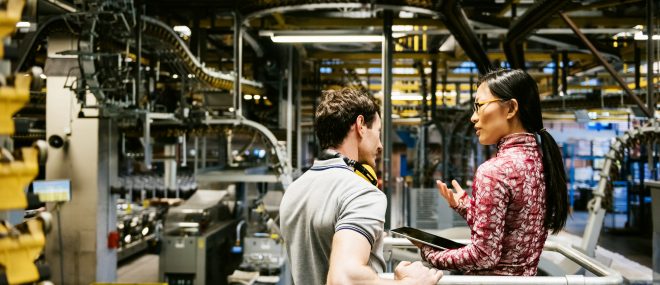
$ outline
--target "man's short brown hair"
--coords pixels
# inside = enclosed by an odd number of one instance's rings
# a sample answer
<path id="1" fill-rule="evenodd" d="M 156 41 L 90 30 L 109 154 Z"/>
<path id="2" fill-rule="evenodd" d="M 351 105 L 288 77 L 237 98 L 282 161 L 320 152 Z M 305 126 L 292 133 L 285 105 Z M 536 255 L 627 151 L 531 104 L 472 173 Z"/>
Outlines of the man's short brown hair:
<path id="1" fill-rule="evenodd" d="M 315 131 L 322 149 L 339 146 L 347 135 L 352 125 L 360 114 L 363 116 L 368 127 L 370 129 L 375 118 L 376 114 L 380 115 L 380 108 L 375 98 L 371 95 L 353 88 L 344 88 L 340 90 L 326 90 L 322 92 L 321 100 L 316 110 L 315 119 Z"/>

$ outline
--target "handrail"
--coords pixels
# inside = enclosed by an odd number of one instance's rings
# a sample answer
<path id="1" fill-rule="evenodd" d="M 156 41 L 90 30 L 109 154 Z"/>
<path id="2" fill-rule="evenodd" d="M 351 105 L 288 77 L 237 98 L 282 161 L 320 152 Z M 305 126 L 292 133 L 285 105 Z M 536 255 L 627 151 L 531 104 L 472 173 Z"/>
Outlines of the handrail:
<path id="1" fill-rule="evenodd" d="M 573 285 L 577 284 L 586 285 L 608 285 L 623 284 L 623 278 L 619 273 L 572 247 L 563 245 L 553 241 L 546 241 L 543 251 L 553 251 L 558 253 L 575 262 L 580 266 L 593 273 L 597 277 L 588 277 L 581 275 L 549 276 L 530 276 L 526 277 L 520 276 L 481 276 L 459 275 L 444 275 L 438 284 L 462 285 L 479 284 L 497 285 L 512 284 L 533 284 L 556 285 L 560 284 Z M 388 259 L 397 256 L 396 248 L 409 247 L 414 247 L 407 239 L 399 238 L 388 238 L 384 239 L 384 249 L 385 255 Z M 379 275 L 385 279 L 393 279 L 393 273 L 384 273 Z M 404 257 L 408 258 L 411 256 L 407 255 Z"/>

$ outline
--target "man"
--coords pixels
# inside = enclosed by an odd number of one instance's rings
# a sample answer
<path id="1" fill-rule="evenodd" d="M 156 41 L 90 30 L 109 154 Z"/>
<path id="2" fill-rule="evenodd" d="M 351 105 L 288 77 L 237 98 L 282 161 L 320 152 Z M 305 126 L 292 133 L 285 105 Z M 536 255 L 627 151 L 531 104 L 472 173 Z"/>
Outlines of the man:
<path id="1" fill-rule="evenodd" d="M 385 214 L 387 203 L 385 195 L 372 184 L 354 173 L 354 167 L 361 168 L 356 163 L 363 163 L 375 169 L 377 158 L 382 149 L 380 139 L 381 123 L 379 107 L 374 98 L 355 89 L 344 88 L 338 91 L 325 91 L 316 112 L 315 129 L 324 152 L 309 170 L 289 186 L 283 197 L 280 207 L 281 226 L 292 270 L 294 283 L 298 285 L 327 284 L 436 284 L 442 275 L 441 271 L 426 268 L 419 262 L 401 262 L 395 270 L 395 280 L 380 280 L 377 274 L 383 272 L 385 265 L 383 254 L 383 237 Z"/>

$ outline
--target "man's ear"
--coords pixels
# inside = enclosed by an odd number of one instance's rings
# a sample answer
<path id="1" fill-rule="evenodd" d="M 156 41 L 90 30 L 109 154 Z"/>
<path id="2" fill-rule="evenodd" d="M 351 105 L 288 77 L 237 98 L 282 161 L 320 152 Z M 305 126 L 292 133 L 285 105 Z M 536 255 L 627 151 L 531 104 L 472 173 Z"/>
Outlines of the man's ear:
<path id="1" fill-rule="evenodd" d="M 509 109 L 507 113 L 507 119 L 510 119 L 515 117 L 518 113 L 519 106 L 517 101 L 516 99 L 512 99 L 508 101 L 509 103 Z"/>
<path id="2" fill-rule="evenodd" d="M 358 115 L 355 122 L 356 132 L 357 130 L 358 134 L 362 135 L 365 130 L 366 125 L 365 124 L 365 120 L 363 115 Z"/>

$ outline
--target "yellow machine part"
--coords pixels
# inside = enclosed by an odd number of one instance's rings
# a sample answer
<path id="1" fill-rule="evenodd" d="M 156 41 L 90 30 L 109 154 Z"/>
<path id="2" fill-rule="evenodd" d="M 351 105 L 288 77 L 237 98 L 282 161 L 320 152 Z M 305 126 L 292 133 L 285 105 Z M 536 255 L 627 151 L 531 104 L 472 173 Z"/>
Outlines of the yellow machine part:
<path id="1" fill-rule="evenodd" d="M 16 74 L 15 81 L 14 79 L 15 86 L 4 86 L 0 87 L 0 135 L 12 135 L 14 132 L 14 124 L 12 119 L 13 115 L 25 105 L 29 100 L 29 90 L 31 81 L 31 77 L 25 74 Z"/>
<path id="2" fill-rule="evenodd" d="M 0 163 L 0 198 L 0 210 L 19 209 L 23 209 L 27 207 L 27 202 L 24 190 L 27 185 L 38 175 L 38 150 L 34 148 L 22 148 L 23 161 L 14 161 L 7 163 Z"/>
<path id="3" fill-rule="evenodd" d="M 39 275 L 38 270 L 34 262 L 39 256 L 42 251 L 45 244 L 45 239 L 42 222 L 37 219 L 30 219 L 25 222 L 30 233 L 23 233 L 17 236 L 9 234 L 10 230 L 5 223 L 0 223 L 0 232 L 4 237 L 0 238 L 0 262 L 4 267 L 7 280 L 9 284 L 20 284 L 34 282 L 39 279 Z"/>
<path id="4" fill-rule="evenodd" d="M 16 28 L 16 23 L 20 21 L 23 9 L 25 5 L 26 0 L 8 0 L 6 6 L 7 9 L 3 11 L 0 11 L 0 40 L 2 40 L 10 34 L 14 32 Z M 4 49 L 2 45 L 0 45 L 0 58 L 4 58 Z"/>

